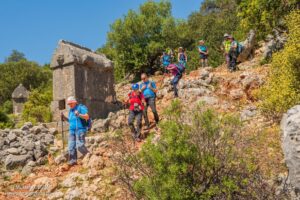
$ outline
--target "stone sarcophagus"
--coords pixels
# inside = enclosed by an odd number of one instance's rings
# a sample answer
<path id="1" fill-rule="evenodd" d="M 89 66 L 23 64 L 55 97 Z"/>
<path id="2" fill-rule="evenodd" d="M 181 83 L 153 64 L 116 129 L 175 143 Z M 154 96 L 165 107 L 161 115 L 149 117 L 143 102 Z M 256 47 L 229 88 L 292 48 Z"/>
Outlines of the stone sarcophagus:
<path id="1" fill-rule="evenodd" d="M 89 49 L 67 41 L 60 40 L 52 58 L 50 66 L 53 71 L 53 101 L 51 105 L 54 120 L 60 120 L 60 112 L 67 110 L 66 99 L 70 96 L 74 96 L 78 102 L 88 106 L 90 116 L 93 118 L 102 118 L 107 116 L 109 112 L 115 110 L 116 95 L 114 89 L 113 64 L 105 55 L 95 53 Z"/>

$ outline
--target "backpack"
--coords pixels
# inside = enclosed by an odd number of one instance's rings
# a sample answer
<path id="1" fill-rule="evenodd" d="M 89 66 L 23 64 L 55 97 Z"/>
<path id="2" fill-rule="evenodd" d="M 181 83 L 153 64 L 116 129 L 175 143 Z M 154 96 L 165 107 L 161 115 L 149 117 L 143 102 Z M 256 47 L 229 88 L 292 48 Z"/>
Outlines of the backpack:
<path id="1" fill-rule="evenodd" d="M 244 49 L 244 47 L 241 43 L 237 42 L 237 54 L 239 55 Z"/>
<path id="2" fill-rule="evenodd" d="M 91 130 L 92 126 L 92 120 L 90 116 L 89 119 L 85 120 L 87 119 L 78 118 L 80 119 L 83 126 L 84 127 L 89 131 Z M 79 104 L 79 110 L 81 106 L 82 107 L 85 105 Z"/>
<path id="3" fill-rule="evenodd" d="M 134 92 L 130 92 L 129 97 L 130 99 L 137 98 L 141 101 L 142 101 L 141 94 L 140 92 L 140 95 L 135 95 L 131 94 Z M 141 111 L 140 106 L 141 105 L 134 105 L 134 111 Z"/>
<path id="4" fill-rule="evenodd" d="M 184 53 L 181 53 L 179 57 L 179 60 L 182 61 L 186 61 L 186 58 Z"/>
<path id="5" fill-rule="evenodd" d="M 163 60 L 164 63 L 170 63 L 170 56 L 168 55 L 164 55 L 162 60 Z"/>

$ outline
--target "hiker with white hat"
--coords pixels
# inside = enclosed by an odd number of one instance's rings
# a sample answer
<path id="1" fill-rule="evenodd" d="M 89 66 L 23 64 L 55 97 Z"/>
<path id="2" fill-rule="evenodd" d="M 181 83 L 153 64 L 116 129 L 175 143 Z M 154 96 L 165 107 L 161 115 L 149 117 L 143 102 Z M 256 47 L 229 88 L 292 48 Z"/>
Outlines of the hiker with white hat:
<path id="1" fill-rule="evenodd" d="M 69 166 L 72 166 L 77 164 L 77 148 L 81 153 L 83 156 L 89 152 L 85 146 L 85 136 L 89 126 L 90 120 L 87 107 L 83 105 L 78 103 L 75 97 L 71 96 L 67 98 L 67 104 L 70 108 L 69 110 L 68 117 L 65 117 L 62 112 L 61 115 L 62 119 L 68 121 L 69 123 L 69 137 L 68 141 L 69 161 Z"/>

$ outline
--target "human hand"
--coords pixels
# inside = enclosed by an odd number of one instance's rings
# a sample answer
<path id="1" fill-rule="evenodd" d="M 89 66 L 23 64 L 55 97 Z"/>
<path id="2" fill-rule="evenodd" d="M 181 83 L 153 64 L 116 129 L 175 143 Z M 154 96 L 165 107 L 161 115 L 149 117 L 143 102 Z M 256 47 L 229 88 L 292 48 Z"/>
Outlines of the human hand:
<path id="1" fill-rule="evenodd" d="M 145 85 L 144 84 L 142 88 L 141 89 L 141 90 L 145 90 L 147 86 Z"/>
<path id="2" fill-rule="evenodd" d="M 80 116 L 78 115 L 80 114 L 77 110 L 74 112 L 76 116 Z"/>

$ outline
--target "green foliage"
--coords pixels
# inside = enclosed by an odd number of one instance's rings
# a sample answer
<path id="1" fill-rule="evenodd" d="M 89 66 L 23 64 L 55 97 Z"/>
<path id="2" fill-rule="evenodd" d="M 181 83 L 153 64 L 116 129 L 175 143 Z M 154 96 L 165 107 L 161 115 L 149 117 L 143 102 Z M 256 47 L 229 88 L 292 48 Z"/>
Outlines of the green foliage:
<path id="1" fill-rule="evenodd" d="M 22 60 L 26 60 L 25 55 L 25 54 L 16 50 L 13 50 L 10 56 L 5 59 L 5 62 L 18 62 Z"/>
<path id="2" fill-rule="evenodd" d="M 148 1 L 141 5 L 138 12 L 130 10 L 124 18 L 116 20 L 111 26 L 111 30 L 108 34 L 107 42 L 105 46 L 97 51 L 104 53 L 115 62 L 115 76 L 117 80 L 119 80 L 132 73 L 137 74 L 142 71 L 146 72 L 150 72 L 154 69 L 158 69 L 160 65 L 159 57 L 164 49 L 169 47 L 174 49 L 189 42 L 182 30 L 186 26 L 184 21 L 176 21 L 171 15 L 171 5 L 169 1 L 153 2 L 155 1 Z"/>
<path id="3" fill-rule="evenodd" d="M 193 39 L 193 44 L 188 49 L 193 52 L 191 59 L 189 62 L 189 66 L 197 67 L 194 66 L 199 66 L 199 56 L 197 52 L 198 41 L 202 38 L 205 42 L 205 44 L 208 48 L 209 52 L 209 56 L 208 60 L 210 65 L 215 67 L 220 65 L 224 60 L 223 54 L 220 48 L 223 41 L 223 37 L 224 33 L 232 34 L 236 37 L 239 34 L 235 31 L 239 29 L 238 28 L 239 20 L 236 15 L 236 10 L 237 6 L 234 0 L 228 0 L 224 1 L 216 0 L 207 0 L 202 4 L 200 12 L 195 12 L 190 15 L 188 19 L 188 37 Z M 237 39 L 242 39 L 238 37 Z"/>
<path id="4" fill-rule="evenodd" d="M 6 114 L 0 110 L 0 129 L 8 128 L 12 128 L 13 127 L 13 123 L 11 119 Z"/>
<path id="5" fill-rule="evenodd" d="M 50 108 L 50 104 L 52 100 L 52 85 L 50 84 L 46 87 L 38 88 L 31 91 L 28 101 L 24 104 L 24 109 L 22 115 L 23 120 L 26 121 L 30 121 L 34 123 L 39 122 L 51 122 L 52 118 L 52 116 Z"/>
<path id="6" fill-rule="evenodd" d="M 0 108 L 1 111 L 7 114 L 11 114 L 13 111 L 13 105 L 11 100 L 7 100 L 7 102 L 6 100 Z"/>
<path id="7" fill-rule="evenodd" d="M 289 108 L 296 104 L 300 102 L 300 11 L 298 10 L 292 12 L 286 19 L 288 27 L 289 33 L 289 37 L 284 49 L 281 51 L 274 54 L 271 65 L 271 71 L 268 79 L 264 87 L 259 91 L 259 95 L 262 101 L 261 107 L 265 114 L 275 117 L 280 117 L 282 113 L 286 112 Z"/>
<path id="8" fill-rule="evenodd" d="M 50 70 L 46 67 L 41 67 L 33 62 L 23 60 L 18 62 L 11 62 L 0 64 L 0 105 L 7 101 L 7 100 L 11 100 L 11 95 L 14 89 L 21 83 L 28 89 L 33 89 L 41 86 L 42 85 L 46 85 L 52 78 L 52 74 Z"/>
<path id="9" fill-rule="evenodd" d="M 258 39 L 264 39 L 264 36 L 271 32 L 273 28 L 284 25 L 282 23 L 283 19 L 289 12 L 291 10 L 296 6 L 297 0 L 289 0 L 285 1 L 281 0 L 239 0 L 239 10 L 238 15 L 241 19 L 241 27 L 247 31 L 250 29 L 255 29 L 257 34 Z"/>
<path id="10" fill-rule="evenodd" d="M 270 195 L 269 191 L 266 187 L 260 188 L 257 171 L 248 169 L 247 164 L 242 160 L 234 149 L 235 141 L 238 140 L 238 134 L 241 123 L 235 116 L 229 115 L 219 115 L 212 110 L 199 107 L 195 110 L 193 116 L 189 113 L 184 113 L 180 101 L 175 100 L 165 112 L 167 120 L 160 123 L 161 135 L 159 141 L 153 142 L 153 138 L 149 138 L 143 146 L 141 151 L 136 155 L 127 156 L 127 162 L 130 163 L 127 169 L 135 168 L 135 173 L 140 174 L 139 178 L 134 180 L 128 180 L 129 174 L 122 177 L 129 186 L 137 199 L 178 199 L 182 200 L 205 199 L 266 199 Z"/>

